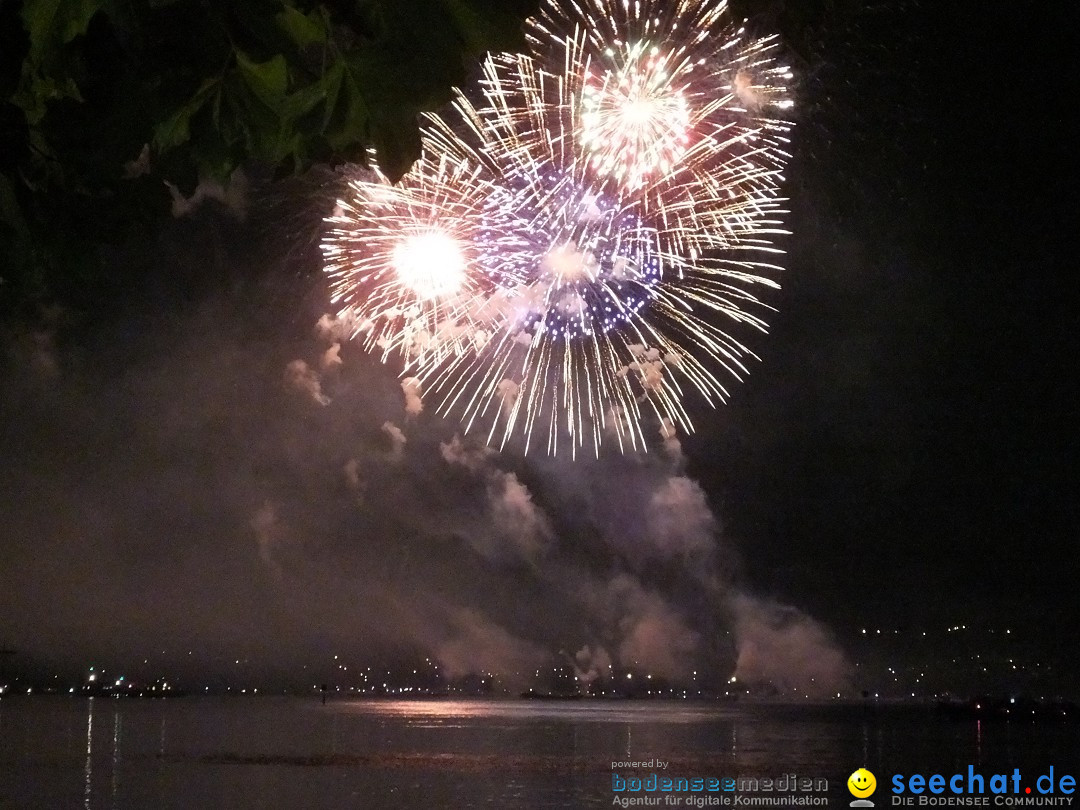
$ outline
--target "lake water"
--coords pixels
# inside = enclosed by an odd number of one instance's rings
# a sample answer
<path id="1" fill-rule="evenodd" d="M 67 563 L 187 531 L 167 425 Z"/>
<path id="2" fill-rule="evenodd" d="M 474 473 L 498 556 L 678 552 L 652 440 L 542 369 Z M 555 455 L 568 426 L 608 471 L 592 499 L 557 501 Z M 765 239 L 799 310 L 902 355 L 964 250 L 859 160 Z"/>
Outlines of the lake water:
<path id="1" fill-rule="evenodd" d="M 938 717 L 928 710 L 901 707 L 801 706 L 613 701 L 593 702 L 466 700 L 321 702 L 317 699 L 284 697 L 140 699 L 28 697 L 0 700 L 0 807 L 50 808 L 580 808 L 612 806 L 612 762 L 662 759 L 670 776 L 778 777 L 784 774 L 828 779 L 828 806 L 848 807 L 847 777 L 856 767 L 867 766 L 878 777 L 877 807 L 889 806 L 892 773 L 967 773 L 968 764 L 987 775 L 1019 768 L 1031 780 L 1049 769 L 1080 776 L 1080 728 L 1059 723 L 954 721 Z"/>

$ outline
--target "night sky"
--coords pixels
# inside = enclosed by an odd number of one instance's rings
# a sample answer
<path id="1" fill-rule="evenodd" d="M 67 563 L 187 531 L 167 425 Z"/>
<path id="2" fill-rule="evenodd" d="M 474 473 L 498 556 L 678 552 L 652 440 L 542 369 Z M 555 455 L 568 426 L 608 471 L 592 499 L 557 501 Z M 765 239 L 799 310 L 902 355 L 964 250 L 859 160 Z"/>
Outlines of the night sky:
<path id="1" fill-rule="evenodd" d="M 821 23 L 796 67 L 797 122 L 787 188 L 791 201 L 786 266 L 767 337 L 744 336 L 761 359 L 724 407 L 691 406 L 697 429 L 674 455 L 657 440 L 647 456 L 578 461 L 488 452 L 429 410 L 411 417 L 394 373 L 345 342 L 334 364 L 335 335 L 315 327 L 329 303 L 310 235 L 326 190 L 278 189 L 273 205 L 254 193 L 242 223 L 210 204 L 109 258 L 139 281 L 107 292 L 93 309 L 51 308 L 35 321 L 5 323 L 0 416 L 0 647 L 77 672 L 94 660 L 120 667 L 158 655 L 159 667 L 220 677 L 285 678 L 302 666 L 325 667 L 335 653 L 375 664 L 432 655 L 451 672 L 515 671 L 572 657 L 583 673 L 608 661 L 677 677 L 698 666 L 796 688 L 875 685 L 852 665 L 878 654 L 859 644 L 861 627 L 940 632 L 955 624 L 1014 629 L 1027 655 L 1061 664 L 1053 683 L 1075 693 L 1077 601 L 1078 465 L 1075 317 L 1076 196 L 1074 24 L 1016 8 L 881 4 L 839 11 Z M 931 654 L 948 656 L 950 640 L 942 636 Z"/>
<path id="2" fill-rule="evenodd" d="M 842 621 L 857 625 L 887 612 L 903 622 L 963 613 L 1072 624 L 1078 603 L 1068 596 L 1076 577 L 1077 480 L 1076 377 L 1070 316 L 1075 306 L 1075 179 L 1067 104 L 1077 71 L 1062 72 L 1071 35 L 1063 20 L 964 9 L 939 14 L 925 7 L 908 9 L 901 24 L 887 15 L 866 18 L 860 42 L 839 37 L 831 60 L 815 71 L 807 89 L 817 103 L 805 111 L 793 169 L 791 267 L 761 364 L 726 414 L 703 430 L 699 474 L 718 478 L 732 529 L 744 535 L 756 581 L 800 594 Z M 859 597 L 846 584 L 857 579 L 863 586 Z"/>
<path id="3" fill-rule="evenodd" d="M 776 565 L 800 557 L 795 549 L 817 544 L 813 565 L 790 575 L 804 593 L 810 581 L 864 579 L 867 608 L 896 612 L 899 621 L 920 620 L 958 610 L 1038 624 L 1074 624 L 1078 602 L 1068 596 L 1076 579 L 1076 373 L 1069 321 L 1076 299 L 1071 267 L 1076 244 L 1075 175 L 1063 98 L 1072 79 L 1060 73 L 1067 47 L 1064 21 L 954 12 L 942 19 L 921 17 L 910 43 L 910 74 L 901 73 L 896 53 L 890 53 L 891 76 L 855 76 L 867 119 L 876 113 L 875 132 L 843 132 L 844 109 L 829 109 L 824 129 L 837 134 L 830 159 L 817 163 L 809 145 L 797 168 L 808 184 L 796 197 L 791 281 L 764 364 L 738 403 L 753 421 L 756 400 L 789 403 L 759 493 L 746 501 L 784 503 L 779 524 L 759 512 L 753 519 L 772 522 Z M 860 616 L 845 588 L 822 594 L 841 613 Z M 823 187 L 838 204 L 823 218 L 814 203 Z M 1008 90 L 1009 67 L 1030 78 Z M 847 164 L 831 187 L 825 178 L 841 159 Z M 766 394 L 767 378 L 776 372 L 781 378 Z M 835 65 L 821 77 L 840 78 Z"/>

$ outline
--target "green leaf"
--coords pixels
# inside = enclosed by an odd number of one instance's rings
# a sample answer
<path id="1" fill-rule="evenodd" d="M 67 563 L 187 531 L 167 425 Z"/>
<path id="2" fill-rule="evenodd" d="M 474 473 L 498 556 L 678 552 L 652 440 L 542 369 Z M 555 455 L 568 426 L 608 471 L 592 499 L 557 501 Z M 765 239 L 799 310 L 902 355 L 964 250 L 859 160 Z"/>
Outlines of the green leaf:
<path id="1" fill-rule="evenodd" d="M 334 150 L 354 150 L 368 142 L 369 123 L 370 119 L 368 107 L 362 94 L 356 74 L 353 70 L 340 66 L 341 76 L 337 91 L 332 100 L 328 94 L 328 105 L 332 104 L 326 127 L 326 140 Z"/>
<path id="2" fill-rule="evenodd" d="M 155 129 L 153 137 L 153 145 L 157 151 L 163 152 L 187 142 L 190 138 L 190 124 L 192 118 L 208 100 L 219 95 L 221 82 L 218 78 L 206 80 L 195 94 L 189 101 L 158 125 Z"/>
<path id="3" fill-rule="evenodd" d="M 256 96 L 272 109 L 277 109 L 283 101 L 287 87 L 287 66 L 283 54 L 278 54 L 265 62 L 257 63 L 241 52 L 236 51 L 236 61 L 245 83 Z"/>
<path id="4" fill-rule="evenodd" d="M 299 48 L 303 49 L 316 45 L 324 44 L 327 40 L 327 32 L 322 17 L 314 11 L 307 15 L 290 5 L 286 5 L 284 9 L 276 15 L 275 19 L 278 25 Z"/>
<path id="5" fill-rule="evenodd" d="M 327 98 L 326 84 L 321 80 L 305 87 L 301 88 L 290 94 L 284 99 L 281 108 L 282 119 L 287 122 L 294 122 L 308 114 Z"/>
<path id="6" fill-rule="evenodd" d="M 324 115 L 321 131 L 325 133 L 329 128 L 345 73 L 344 67 L 341 62 L 335 62 L 326 73 L 321 80 L 324 87 L 325 100 Z"/>
<path id="7" fill-rule="evenodd" d="M 156 126 L 153 138 L 154 145 L 158 151 L 164 151 L 178 146 L 188 141 L 190 137 L 190 124 L 191 112 L 185 107 L 179 110 L 172 116 Z"/>
<path id="8" fill-rule="evenodd" d="M 85 33 L 91 19 L 103 6 L 102 0 L 24 0 L 22 17 L 30 40 L 29 61 L 39 63 L 47 57 L 49 50 L 60 44 L 65 44 Z"/>

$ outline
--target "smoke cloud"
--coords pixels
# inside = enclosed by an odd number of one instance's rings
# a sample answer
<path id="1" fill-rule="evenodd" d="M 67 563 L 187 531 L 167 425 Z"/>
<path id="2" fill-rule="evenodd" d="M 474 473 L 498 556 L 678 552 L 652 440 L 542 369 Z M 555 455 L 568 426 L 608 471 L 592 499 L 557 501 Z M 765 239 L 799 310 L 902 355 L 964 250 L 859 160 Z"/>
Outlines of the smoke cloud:
<path id="1" fill-rule="evenodd" d="M 386 420 L 381 427 L 382 432 L 388 436 L 391 442 L 390 458 L 393 460 L 400 460 L 403 454 L 403 449 L 407 440 L 403 431 L 396 425 L 392 422 Z"/>
<path id="2" fill-rule="evenodd" d="M 319 373 L 314 369 L 310 368 L 304 360 L 298 359 L 289 362 L 286 368 L 286 376 L 291 385 L 298 390 L 304 392 L 315 402 L 324 406 L 330 404 L 330 398 L 323 393 Z"/>
<path id="3" fill-rule="evenodd" d="M 515 473 L 502 470 L 494 464 L 498 454 L 490 448 L 465 443 L 456 434 L 450 442 L 440 444 L 440 452 L 444 460 L 452 465 L 462 467 L 479 476 L 485 483 L 484 498 L 486 506 L 483 529 L 477 529 L 470 533 L 470 543 L 476 551 L 490 561 L 514 559 L 534 563 L 545 553 L 553 538 L 553 533 L 546 515 L 538 508 L 529 489 L 520 482 Z"/>
<path id="4" fill-rule="evenodd" d="M 849 688 L 849 667 L 828 631 L 818 622 L 792 607 L 768 602 L 746 594 L 738 594 L 733 601 L 738 655 L 735 675 L 738 680 L 757 686 L 768 685 L 779 694 L 821 698 Z"/>
<path id="5" fill-rule="evenodd" d="M 342 365 L 343 361 L 340 355 L 341 343 L 335 342 L 331 347 L 324 352 L 320 360 L 320 365 L 324 370 Z"/>
<path id="6" fill-rule="evenodd" d="M 649 453 L 602 452 L 600 459 L 551 459 L 489 448 L 423 407 L 420 383 L 344 343 L 357 331 L 348 313 L 324 316 L 326 291 L 286 275 L 210 288 L 199 304 L 167 320 L 146 302 L 72 351 L 72 341 L 26 331 L 6 360 L 0 422 L 8 426 L 0 504 L 7 537 L 5 587 L 0 588 L 0 636 L 12 647 L 69 655 L 76 664 L 107 654 L 149 656 L 151 650 L 192 650 L 209 666 L 241 659 L 291 672 L 339 654 L 357 662 L 430 655 L 452 674 L 491 672 L 522 679 L 546 663 L 571 666 L 582 685 L 604 680 L 615 667 L 672 679 L 706 667 L 724 684 L 730 675 L 755 688 L 825 695 L 843 683 L 847 664 L 825 628 L 794 608 L 756 597 L 740 584 L 738 548 L 725 535 L 703 487 L 688 474 L 674 424 L 656 424 Z M 183 287 L 181 268 L 199 267 L 202 256 L 186 232 L 159 252 L 172 258 L 158 273 Z M 671 360 L 637 346 L 633 373 L 649 378 Z M 512 407 L 520 391 L 509 385 L 500 390 L 503 407 Z M 119 631 L 114 616 L 132 617 Z"/>
<path id="7" fill-rule="evenodd" d="M 276 548 L 282 541 L 283 535 L 283 528 L 279 523 L 276 509 L 273 503 L 267 500 L 259 507 L 250 520 L 250 525 L 255 534 L 259 558 L 275 575 L 280 576 L 282 572 L 281 568 L 274 556 Z"/>
<path id="8" fill-rule="evenodd" d="M 400 384 L 405 398 L 405 411 L 407 415 L 414 416 L 419 415 L 423 410 L 423 405 L 421 397 L 421 385 L 419 379 L 413 377 L 409 377 L 402 380 Z"/>
<path id="9" fill-rule="evenodd" d="M 435 644 L 433 652 L 449 676 L 456 677 L 472 674 L 497 673 L 512 681 L 514 675 L 535 667 L 546 661 L 549 656 L 543 648 L 514 636 L 487 617 L 474 610 L 463 608 L 454 612 L 451 618 L 451 633 L 448 638 Z"/>

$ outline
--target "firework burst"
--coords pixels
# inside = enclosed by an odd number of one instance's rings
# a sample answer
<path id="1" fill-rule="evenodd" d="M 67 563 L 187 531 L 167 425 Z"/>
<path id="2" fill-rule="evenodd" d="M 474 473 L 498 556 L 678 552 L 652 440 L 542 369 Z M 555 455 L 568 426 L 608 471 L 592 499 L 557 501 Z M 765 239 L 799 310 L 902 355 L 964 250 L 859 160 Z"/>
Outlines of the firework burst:
<path id="1" fill-rule="evenodd" d="M 584 70 L 581 81 L 579 144 L 593 168 L 599 175 L 614 175 L 617 181 L 631 190 L 640 189 L 654 178 L 665 175 L 679 164 L 690 142 L 691 109 L 685 88 L 673 85 L 667 58 L 655 47 L 640 42 L 624 49 L 618 64 L 596 76 L 590 71 Z"/>
<path id="2" fill-rule="evenodd" d="M 645 426 L 654 422 L 665 437 L 676 428 L 693 430 L 683 399 L 693 389 L 711 403 L 727 397 L 719 372 L 741 377 L 749 351 L 729 330 L 744 327 L 765 331 L 755 288 L 774 287 L 778 267 L 761 259 L 782 227 L 779 192 L 788 124 L 777 116 L 788 105 L 783 86 L 789 71 L 775 61 L 775 39 L 753 40 L 727 21 L 725 4 L 700 1 L 567 0 L 565 8 L 551 0 L 527 27 L 532 54 L 489 56 L 477 93 L 461 93 L 447 112 L 427 120 L 424 158 L 395 192 L 383 182 L 354 184 L 354 199 L 327 242 L 328 269 L 335 280 L 335 295 L 361 318 L 369 346 L 406 354 L 407 368 L 441 412 L 459 415 L 466 427 L 501 445 L 518 435 L 551 453 L 588 447 L 596 453 L 609 436 L 623 449 L 646 446 Z"/>
<path id="3" fill-rule="evenodd" d="M 540 103 L 555 106 L 574 116 L 576 156 L 603 185 L 631 198 L 658 221 L 676 249 L 729 247 L 779 214 L 777 196 L 790 126 L 781 116 L 792 105 L 785 89 L 791 70 L 778 61 L 778 37 L 753 38 L 730 20 L 726 3 L 707 0 L 569 0 L 564 6 L 550 1 L 527 28 L 536 59 L 561 78 L 557 96 L 526 81 L 522 92 L 544 98 Z"/>
<path id="4" fill-rule="evenodd" d="M 488 304 L 501 283 L 513 283 L 514 261 L 495 261 L 492 257 L 513 256 L 516 248 L 500 214 L 481 216 L 485 201 L 498 190 L 482 165 L 466 163 L 427 145 L 424 156 L 398 184 L 391 184 L 376 167 L 349 182 L 349 196 L 339 201 L 334 215 L 326 221 L 332 226 L 322 244 L 326 271 L 331 279 L 331 299 L 367 349 L 381 353 L 384 360 L 395 353 L 405 356 L 407 367 L 436 363 L 486 339 L 491 319 Z"/>

